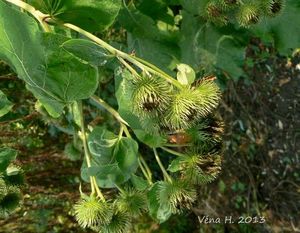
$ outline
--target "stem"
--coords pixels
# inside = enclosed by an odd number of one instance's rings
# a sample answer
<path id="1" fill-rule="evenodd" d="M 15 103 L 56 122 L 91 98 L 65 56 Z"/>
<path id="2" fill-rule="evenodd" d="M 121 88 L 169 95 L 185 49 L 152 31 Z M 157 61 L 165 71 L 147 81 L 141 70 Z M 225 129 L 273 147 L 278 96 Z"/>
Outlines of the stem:
<path id="1" fill-rule="evenodd" d="M 123 125 L 123 129 L 125 133 L 125 134 L 128 138 L 132 138 L 130 133 L 126 125 Z"/>
<path id="2" fill-rule="evenodd" d="M 37 10 L 32 6 L 20 0 L 5 0 L 5 1 L 13 4 L 19 7 L 25 11 L 26 11 L 33 15 L 38 21 L 42 27 L 45 32 L 50 32 L 51 30 L 50 26 L 44 21 L 45 19 L 49 17 L 49 15 L 47 14 L 45 14 Z"/>
<path id="3" fill-rule="evenodd" d="M 174 155 L 179 156 L 184 156 L 184 154 L 170 149 L 165 147 L 159 147 L 162 149 Z"/>
<path id="4" fill-rule="evenodd" d="M 146 64 L 150 64 L 142 59 L 134 57 L 115 48 L 99 38 L 88 32 L 72 24 L 66 23 L 62 25 L 73 30 L 85 36 L 98 44 L 102 47 L 107 50 L 112 54 L 116 56 L 120 57 L 130 62 L 143 70 L 150 72 L 159 76 L 171 83 L 178 88 L 181 89 L 183 88 L 179 81 L 176 80 L 172 78 L 172 77 L 165 73 L 155 66 L 151 64 L 151 67 L 148 65 L 144 65 Z"/>
<path id="5" fill-rule="evenodd" d="M 159 157 L 156 149 L 154 148 L 153 147 L 154 154 L 157 162 L 161 170 L 162 171 L 165 178 L 166 179 L 171 183 L 172 183 L 172 179 L 171 178 L 164 167 Z"/>
<path id="6" fill-rule="evenodd" d="M 147 174 L 147 172 L 144 167 L 143 164 L 142 165 L 140 158 L 142 157 L 139 157 L 138 160 L 139 166 L 143 174 L 147 180 L 150 186 L 151 184 L 152 186 L 152 181 L 150 177 L 149 178 L 149 174 Z"/>
<path id="7" fill-rule="evenodd" d="M 167 147 L 174 147 L 172 148 L 185 147 L 192 146 L 192 143 L 182 144 L 175 144 L 165 143 L 167 144 L 163 144 Z"/>
<path id="8" fill-rule="evenodd" d="M 131 136 L 129 131 L 127 127 L 128 123 L 121 117 L 117 111 L 110 106 L 103 100 L 99 97 L 94 95 L 90 98 L 95 102 L 103 107 L 116 118 L 121 125 L 122 129 L 120 130 L 125 133 L 128 138 L 131 138 Z M 145 177 L 148 181 L 152 183 L 151 179 L 152 175 L 152 174 L 149 168 L 144 160 L 142 160 L 146 166 L 146 171 L 145 168 L 141 165 L 143 164 L 139 162 L 140 167 Z"/>
<path id="9" fill-rule="evenodd" d="M 118 140 L 120 140 L 122 138 L 124 130 L 124 126 L 122 123 L 120 126 L 119 136 L 118 134 Z"/>
<path id="10" fill-rule="evenodd" d="M 115 186 L 118 190 L 120 192 L 123 194 L 125 194 L 125 190 L 123 190 L 120 186 L 115 183 L 114 184 Z"/>
<path id="11" fill-rule="evenodd" d="M 142 156 L 141 154 L 139 157 L 142 163 L 145 168 L 149 178 L 152 184 L 152 173 L 148 165 Z"/>
<path id="12" fill-rule="evenodd" d="M 76 103 L 78 104 L 78 108 L 80 113 L 80 117 L 81 131 L 83 144 L 85 157 L 87 164 L 88 167 L 91 167 L 91 159 L 88 148 L 87 143 L 86 133 L 85 130 L 83 112 L 82 103 L 83 102 L 79 101 Z M 94 194 L 96 189 L 97 194 L 101 199 L 101 200 L 105 201 L 105 199 L 103 195 L 99 189 L 98 185 L 97 185 L 95 177 L 91 176 L 90 177 L 90 181 L 92 192 L 92 194 Z"/>
<path id="13" fill-rule="evenodd" d="M 133 69 L 123 58 L 119 57 L 117 57 L 120 62 L 135 76 L 139 78 L 140 77 L 136 70 Z"/>
<path id="14" fill-rule="evenodd" d="M 101 190 L 100 190 L 95 177 L 93 175 L 92 177 L 93 183 L 95 187 L 95 189 L 97 193 L 98 197 L 100 197 L 100 198 L 104 203 L 106 201 L 105 198 L 102 193 Z"/>
<path id="15" fill-rule="evenodd" d="M 64 23 L 63 26 L 73 30 L 85 36 L 98 44 L 107 50 L 112 54 L 123 58 L 142 69 L 143 70 L 150 72 L 159 76 L 171 83 L 179 89 L 183 88 L 179 81 L 178 81 L 171 76 L 167 74 L 157 67 L 152 64 L 147 62 L 140 58 L 135 57 L 121 51 L 115 48 L 99 38 L 88 32 L 72 24 Z M 20 0 L 4 0 L 20 7 L 24 10 L 32 14 L 39 22 L 43 28 L 45 32 L 50 32 L 51 30 L 50 26 L 47 23 L 46 19 L 51 19 L 51 15 L 44 14 L 36 9 L 30 5 Z"/>
<path id="16" fill-rule="evenodd" d="M 102 99 L 99 97 L 95 95 L 94 94 L 91 98 L 93 101 L 100 105 L 104 108 L 116 118 L 119 123 L 126 125 L 128 125 L 128 123 L 122 118 L 118 112 L 109 105 Z"/>
<path id="17" fill-rule="evenodd" d="M 78 101 L 77 104 L 78 102 L 78 108 L 80 112 L 80 117 L 81 131 L 82 137 L 81 137 L 83 142 L 84 152 L 88 168 L 89 167 L 91 167 L 91 161 L 88 149 L 86 135 L 84 124 L 84 119 L 83 115 L 82 102 Z"/>
<path id="18" fill-rule="evenodd" d="M 173 80 L 178 81 L 176 80 L 174 79 L 169 75 L 159 68 L 152 64 L 138 57 L 134 57 L 131 55 L 129 55 L 138 61 L 149 67 L 154 71 L 157 73 L 159 73 L 164 76 L 164 78 L 168 79 L 168 81 L 171 77 L 172 80 L 172 82 L 174 85 Z M 176 86 L 180 89 L 182 88 L 182 85 L 178 82 L 179 86 L 175 85 Z"/>

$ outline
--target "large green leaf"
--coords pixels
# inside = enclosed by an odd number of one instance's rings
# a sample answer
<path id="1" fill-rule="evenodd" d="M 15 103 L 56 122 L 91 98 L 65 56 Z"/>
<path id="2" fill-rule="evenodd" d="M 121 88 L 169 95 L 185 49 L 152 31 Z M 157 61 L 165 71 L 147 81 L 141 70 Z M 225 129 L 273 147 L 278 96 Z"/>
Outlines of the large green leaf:
<path id="1" fill-rule="evenodd" d="M 0 90 L 0 117 L 4 116 L 6 114 L 12 109 L 13 105 L 7 98 L 5 94 Z"/>
<path id="2" fill-rule="evenodd" d="M 129 179 L 130 177 L 125 175 L 120 169 L 117 162 L 112 164 L 93 166 L 87 169 L 87 174 L 90 176 L 95 176 L 98 185 L 103 188 L 111 188 L 115 187 L 115 184 L 121 184 Z"/>
<path id="3" fill-rule="evenodd" d="M 116 135 L 112 132 L 106 129 L 106 127 L 95 127 L 91 133 L 89 135 L 88 139 L 88 143 L 89 149 L 95 159 L 102 165 L 111 163 L 115 161 L 113 154 L 113 152 L 117 143 L 118 139 L 117 135 Z"/>
<path id="4" fill-rule="evenodd" d="M 115 80 L 116 96 L 118 103 L 119 108 L 118 111 L 120 115 L 124 118 L 126 122 L 128 122 L 130 126 L 133 130 L 138 139 L 151 147 L 157 147 L 161 146 L 165 143 L 166 139 L 162 136 L 157 134 L 152 134 L 144 130 L 141 124 L 140 120 L 137 115 L 132 112 L 133 106 L 132 99 L 131 99 L 133 88 L 131 81 L 132 77 L 129 71 L 118 68 L 115 72 Z"/>
<path id="5" fill-rule="evenodd" d="M 45 13 L 48 13 L 55 18 L 61 20 L 65 22 L 74 24 L 84 29 L 91 31 L 100 31 L 104 30 L 110 26 L 114 21 L 120 9 L 121 5 L 121 0 L 62 0 L 59 1 L 55 0 L 31 0 L 28 2 Z"/>
<path id="6" fill-rule="evenodd" d="M 85 162 L 82 169 L 82 175 L 84 180 L 87 180 L 89 175 L 91 176 L 95 176 L 99 185 L 102 187 L 107 188 L 115 187 L 115 183 L 118 184 L 122 183 L 128 180 L 136 170 L 138 166 L 138 162 L 137 158 L 138 154 L 138 144 L 132 139 L 123 137 L 119 138 L 113 133 L 108 130 L 104 127 L 95 127 L 91 133 L 88 138 L 88 144 L 92 157 L 92 166 L 89 168 L 86 167 Z"/>
<path id="7" fill-rule="evenodd" d="M 67 51 L 80 59 L 81 59 L 87 62 L 96 66 L 101 66 L 105 65 L 108 61 L 114 57 L 115 56 L 109 55 L 108 56 L 108 52 L 95 43 L 91 41 L 83 39 L 71 39 L 62 44 L 62 47 Z"/>
<path id="8" fill-rule="evenodd" d="M 35 20 L 24 13 L 17 11 L 1 1 L 0 2 L 0 58 L 4 60 L 13 68 L 20 78 L 24 80 L 28 89 L 38 98 L 52 116 L 56 117 L 62 113 L 64 106 L 76 100 L 88 98 L 94 92 L 97 87 L 98 79 L 98 73 L 95 68 L 87 64 L 82 63 L 59 46 L 69 38 L 53 34 L 42 34 Z"/>
<path id="9" fill-rule="evenodd" d="M 138 166 L 138 144 L 135 140 L 131 138 L 127 138 L 123 137 L 118 142 L 118 143 L 115 148 L 114 152 L 114 156 L 117 162 L 119 167 L 122 171 L 122 172 L 126 174 L 130 174 L 135 173 Z"/>
<path id="10" fill-rule="evenodd" d="M 6 170 L 6 169 L 12 161 L 16 159 L 17 153 L 17 151 L 13 149 L 9 148 L 0 148 L 0 172 L 2 172 Z"/>
<path id="11" fill-rule="evenodd" d="M 160 183 L 158 182 L 152 186 L 150 190 L 147 194 L 148 207 L 150 216 L 154 219 L 162 223 L 169 219 L 169 218 L 172 214 L 171 210 L 170 210 L 169 206 L 165 205 L 161 205 L 158 192 L 159 192 L 159 187 Z"/>

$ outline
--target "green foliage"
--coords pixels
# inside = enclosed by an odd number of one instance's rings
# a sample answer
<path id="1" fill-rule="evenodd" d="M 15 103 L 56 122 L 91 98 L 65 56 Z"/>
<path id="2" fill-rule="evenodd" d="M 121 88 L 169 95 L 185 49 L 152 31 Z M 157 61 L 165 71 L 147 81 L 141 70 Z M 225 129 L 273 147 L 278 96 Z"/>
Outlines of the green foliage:
<path id="1" fill-rule="evenodd" d="M 130 178 L 131 174 L 135 173 L 138 166 L 137 155 L 138 157 L 138 145 L 136 141 L 131 138 L 123 137 L 119 138 L 111 132 L 103 127 L 96 127 L 89 136 L 88 141 L 89 148 L 92 155 L 92 166 L 88 168 L 84 165 L 82 169 L 82 174 L 83 178 L 87 181 L 89 176 L 95 176 L 99 185 L 102 187 L 110 188 L 115 187 L 115 183 L 118 184 L 124 183 L 126 181 Z"/>
<path id="2" fill-rule="evenodd" d="M 146 197 L 145 193 L 131 188 L 126 188 L 125 190 L 121 192 L 119 196 L 117 198 L 115 204 L 119 211 L 128 213 L 130 216 L 135 217 L 140 215 L 144 212 L 146 211 L 147 207 Z"/>
<path id="3" fill-rule="evenodd" d="M 130 217 L 127 212 L 120 211 L 115 207 L 114 206 L 114 211 L 111 219 L 109 223 L 103 225 L 98 228 L 94 229 L 97 231 L 105 233 L 112 233 L 110 232 L 119 233 L 125 233 L 129 231 L 131 225 L 130 224 Z"/>
<path id="4" fill-rule="evenodd" d="M 114 152 L 114 156 L 117 162 L 119 167 L 124 174 L 133 174 L 137 170 L 138 164 L 138 156 L 137 158 L 138 152 L 138 143 L 134 140 L 131 138 L 122 137 L 118 142 L 115 148 Z"/>
<path id="5" fill-rule="evenodd" d="M 121 0 L 85 0 L 81 1 L 71 0 L 31 0 L 27 1 L 43 12 L 48 14 L 55 19 L 60 20 L 67 23 L 71 23 L 90 31 L 99 31 L 107 29 L 113 22 L 118 13 L 121 6 Z"/>
<path id="6" fill-rule="evenodd" d="M 60 45 L 69 38 L 54 34 L 42 34 L 36 22 L 30 17 L 23 13 L 17 11 L 8 6 L 1 1 L 0 4 L 0 11 L 1 15 L 0 22 L 1 27 L 0 32 L 0 57 L 10 64 L 18 74 L 18 76 L 26 82 L 27 87 L 44 106 L 52 116 L 56 117 L 62 113 L 64 105 L 75 100 L 87 98 L 94 92 L 97 86 L 98 78 L 98 73 L 96 69 L 87 64 L 82 63 L 63 50 Z M 80 84 L 84 82 L 84 87 Z"/>
<path id="7" fill-rule="evenodd" d="M 133 183 L 134 188 L 140 191 L 143 191 L 147 189 L 149 185 L 146 180 L 141 177 L 137 176 L 134 174 L 132 174 L 131 179 L 132 185 Z"/>
<path id="8" fill-rule="evenodd" d="M 13 105 L 7 98 L 5 94 L 0 90 L 0 117 L 4 116 L 6 114 L 12 109 Z"/>
<path id="9" fill-rule="evenodd" d="M 300 28 L 299 24 L 297 23 L 299 20 L 299 2 L 295 0 L 287 0 L 286 5 L 281 14 L 277 17 L 271 19 L 266 23 L 261 23 L 257 25 L 251 29 L 255 35 L 259 36 L 266 42 L 272 42 L 281 54 L 286 55 L 290 54 L 291 50 L 298 47 L 300 42 L 299 37 L 296 32 L 299 32 Z M 296 36 L 289 36 L 294 35 Z"/>
<path id="10" fill-rule="evenodd" d="M 171 182 L 159 182 L 158 187 L 157 193 L 160 206 L 163 206 L 168 209 L 173 213 L 178 213 L 178 210 L 179 212 L 181 208 L 187 208 L 189 209 L 192 205 L 192 204 L 196 199 L 196 192 L 195 190 L 189 183 L 182 180 L 175 180 Z"/>
<path id="11" fill-rule="evenodd" d="M 182 178 L 187 180 L 193 184 L 197 185 L 209 183 L 215 179 L 219 173 L 221 169 L 221 156 L 218 154 L 209 154 L 205 155 L 197 154 L 188 154 L 190 155 L 185 155 L 173 160 L 168 169 L 172 172 L 180 171 Z"/>
<path id="12" fill-rule="evenodd" d="M 162 223 L 169 219 L 172 214 L 172 212 L 168 205 L 160 205 L 158 192 L 159 190 L 159 183 L 157 182 L 152 186 L 147 195 L 147 199 L 148 203 L 149 214 L 152 218 L 156 220 L 160 223 Z"/>
<path id="13" fill-rule="evenodd" d="M 115 146 L 118 141 L 117 135 L 116 135 L 112 132 L 108 130 L 104 127 L 95 127 L 91 133 L 89 134 L 88 141 L 89 150 L 95 158 L 99 158 L 102 164 L 110 163 L 112 161 L 113 151 Z"/>
<path id="14" fill-rule="evenodd" d="M 192 84 L 195 80 L 196 76 L 195 71 L 189 66 L 185 64 L 181 64 L 177 65 L 177 67 L 178 72 L 177 73 L 177 79 L 180 83 L 184 85 L 188 85 Z"/>
<path id="15" fill-rule="evenodd" d="M 80 160 L 82 156 L 81 157 L 81 152 L 76 148 L 75 147 L 73 143 L 69 143 L 65 145 L 64 153 L 71 161 L 75 161 Z"/>
<path id="16" fill-rule="evenodd" d="M 82 196 L 81 200 L 74 206 L 76 219 L 80 225 L 84 228 L 89 227 L 96 227 L 99 225 L 105 224 L 109 222 L 112 215 L 112 213 L 108 204 L 108 203 L 102 201 L 95 197 L 96 196 L 90 195 L 92 196 Z"/>
<path id="17" fill-rule="evenodd" d="M 97 66 L 102 66 L 106 64 L 109 60 L 113 58 L 113 56 L 108 54 L 107 55 L 107 51 L 100 47 L 95 43 L 88 40 L 80 39 L 70 39 L 65 42 L 61 45 L 64 49 L 76 57 L 92 65 Z"/>

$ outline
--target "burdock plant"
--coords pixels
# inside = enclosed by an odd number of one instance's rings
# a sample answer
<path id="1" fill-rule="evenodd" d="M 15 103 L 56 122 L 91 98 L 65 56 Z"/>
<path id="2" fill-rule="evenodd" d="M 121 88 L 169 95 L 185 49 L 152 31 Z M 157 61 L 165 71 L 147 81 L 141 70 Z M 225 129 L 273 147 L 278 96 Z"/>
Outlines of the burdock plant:
<path id="1" fill-rule="evenodd" d="M 216 179 L 217 175 L 221 172 L 221 166 L 222 158 L 221 154 L 216 152 L 204 153 L 195 152 L 193 153 L 191 152 L 186 154 L 181 154 L 177 159 L 173 160 L 168 169 L 175 174 L 179 172 L 182 181 L 190 184 L 197 185 L 205 184 L 211 182 Z"/>
<path id="2" fill-rule="evenodd" d="M 119 210 L 117 206 L 114 206 L 113 213 L 111 218 L 109 222 L 102 225 L 97 228 L 94 228 L 94 231 L 95 230 L 102 233 L 128 233 L 131 226 L 131 217 L 129 213 L 121 210 Z"/>
<path id="3" fill-rule="evenodd" d="M 266 13 L 267 16 L 274 17 L 281 13 L 284 7 L 285 3 L 285 1 L 283 0 L 265 0 L 261 2 L 263 3 L 262 4 L 263 8 Z"/>
<path id="4" fill-rule="evenodd" d="M 120 212 L 125 212 L 134 217 L 138 216 L 147 211 L 147 205 L 145 192 L 137 190 L 133 188 L 128 188 L 127 186 L 127 188 L 121 191 L 119 195 L 116 199 L 115 205 Z"/>
<path id="5" fill-rule="evenodd" d="M 238 22 L 241 26 L 246 27 L 250 26 L 250 25 L 258 23 L 261 17 L 259 4 L 257 4 L 250 2 L 251 3 L 246 3 L 241 5 L 241 7 L 240 7 L 236 17 Z"/>
<path id="6" fill-rule="evenodd" d="M 112 216 L 112 212 L 111 207 L 108 203 L 101 200 L 99 198 L 92 194 L 89 196 L 83 194 L 81 198 L 78 202 L 78 203 L 74 205 L 75 215 L 77 221 L 81 227 L 85 228 L 90 227 L 88 228 L 96 227 L 100 225 L 105 224 L 110 222 Z"/>
<path id="7" fill-rule="evenodd" d="M 172 88 L 172 86 L 162 78 L 154 76 L 141 75 L 137 77 L 133 80 L 133 85 L 132 100 L 134 104 L 133 109 L 136 113 L 143 116 L 151 114 L 151 113 L 156 114 L 160 111 L 164 111 L 166 109 L 167 105 L 170 100 L 170 95 Z"/>
<path id="8" fill-rule="evenodd" d="M 206 2 L 205 11 L 204 17 L 208 21 L 220 26 L 223 26 L 227 24 L 236 22 L 242 27 L 248 27 L 252 25 L 257 23 L 266 16 L 267 17 L 274 17 L 278 15 L 283 9 L 285 4 L 285 0 L 248 0 L 244 1 L 238 0 L 214 0 Z"/>
<path id="9" fill-rule="evenodd" d="M 190 184 L 190 183 L 183 180 L 174 180 L 174 179 L 171 181 L 162 181 L 158 183 L 158 187 L 157 196 L 160 203 L 160 205 L 165 206 L 174 214 L 179 212 L 183 209 L 189 209 L 192 205 L 193 203 L 196 199 L 196 192 L 194 188 Z"/>
<path id="10" fill-rule="evenodd" d="M 212 81 L 204 80 L 192 86 L 185 87 L 180 90 L 176 91 L 173 95 L 165 114 L 165 119 L 166 125 L 172 129 L 183 129 L 187 128 L 192 125 L 202 117 L 204 117 L 212 111 L 218 104 L 220 97 L 220 92 L 218 86 Z"/>
<path id="11" fill-rule="evenodd" d="M 191 207 L 196 198 L 196 185 L 211 182 L 219 174 L 221 163 L 221 127 L 205 122 L 204 118 L 211 115 L 218 104 L 221 96 L 219 88 L 212 78 L 201 78 L 199 74 L 206 71 L 199 67 L 198 56 L 207 56 L 209 61 L 201 63 L 217 67 L 229 67 L 224 74 L 236 69 L 232 65 L 236 61 L 220 65 L 218 60 L 227 58 L 219 55 L 224 51 L 235 52 L 240 45 L 233 47 L 234 51 L 229 51 L 223 40 L 232 39 L 230 44 L 235 44 L 235 34 L 246 30 L 236 31 L 235 23 L 244 28 L 257 23 L 264 17 L 281 12 L 284 2 L 279 0 L 198 0 L 189 5 L 188 1 L 167 1 L 165 8 L 168 12 L 168 21 L 152 19 L 150 15 L 140 11 L 141 1 L 130 1 L 129 5 L 122 9 L 122 1 L 42 1 L 0 0 L 0 58 L 12 66 L 18 77 L 25 83 L 26 87 L 36 98 L 39 106 L 56 125 L 63 119 L 67 121 L 68 125 L 58 125 L 61 130 L 73 135 L 73 144 L 84 156 L 81 172 L 83 180 L 91 185 L 87 196 L 81 192 L 81 199 L 74 205 L 75 217 L 81 227 L 93 229 L 98 232 L 119 233 L 130 231 L 132 216 L 138 216 L 147 211 L 150 216 L 161 222 L 166 221 L 172 214 Z M 0 178 L 0 211 L 10 211 L 19 201 L 19 186 L 23 179 L 13 169 Z M 128 31 L 130 45 L 122 51 L 101 39 L 94 34 L 113 35 L 102 31 L 113 25 L 115 19 L 119 19 L 117 30 L 123 32 L 119 39 L 123 39 L 124 26 Z M 156 51 L 146 52 L 144 57 L 153 58 L 153 62 L 161 65 L 162 69 L 132 54 L 126 53 L 136 42 L 142 45 L 138 52 L 142 52 L 145 45 Z M 7 167 L 16 156 L 13 151 L 0 148 L 0 172 L 7 172 Z M 115 73 L 106 76 L 114 77 L 114 83 L 107 86 L 115 86 L 115 92 L 108 96 L 100 86 L 103 77 L 113 69 Z M 163 156 L 178 156 L 169 167 L 170 175 L 163 165 L 171 158 L 160 159 L 158 150 L 163 150 Z M 172 13 L 170 2 L 186 2 Z M 148 166 L 152 149 L 158 166 Z M 214 27 L 210 22 L 219 25 L 234 24 L 220 30 Z M 180 64 L 180 57 L 198 70 L 195 70 L 187 64 Z M 6 110 L 11 108 L 11 104 L 4 97 Z M 111 118 L 102 117 L 103 109 L 110 114 Z M 181 51 L 177 54 L 168 52 L 180 47 Z M 100 95 L 115 104 L 111 107 Z M 102 194 L 104 188 L 116 190 Z M 156 168 L 154 176 L 151 169 Z M 110 119 L 104 123 L 102 119 Z"/>

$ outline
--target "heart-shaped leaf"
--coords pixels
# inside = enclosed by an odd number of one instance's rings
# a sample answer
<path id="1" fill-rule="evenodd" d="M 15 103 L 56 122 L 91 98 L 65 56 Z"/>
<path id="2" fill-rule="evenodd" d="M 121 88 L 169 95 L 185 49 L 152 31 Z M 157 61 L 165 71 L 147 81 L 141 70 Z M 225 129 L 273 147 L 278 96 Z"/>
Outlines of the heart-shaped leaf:
<path id="1" fill-rule="evenodd" d="M 115 148 L 114 152 L 114 156 L 117 162 L 119 167 L 122 171 L 122 172 L 126 174 L 130 174 L 135 173 L 136 170 L 138 166 L 138 144 L 135 140 L 131 138 L 127 138 L 123 137 L 118 142 L 118 143 Z"/>
<path id="2" fill-rule="evenodd" d="M 169 218 L 172 214 L 171 209 L 166 205 L 161 205 L 159 199 L 159 193 L 158 195 L 159 189 L 159 181 L 152 186 L 150 190 L 147 194 L 148 206 L 150 216 L 154 219 L 162 223 L 169 219 Z"/>
<path id="3" fill-rule="evenodd" d="M 105 128 L 107 127 L 95 127 L 88 137 L 88 146 L 90 151 L 95 158 L 99 161 L 100 161 L 101 165 L 106 164 L 112 163 L 114 161 L 113 152 L 116 144 L 118 140 L 118 138 L 115 134 L 110 131 Z"/>
<path id="4" fill-rule="evenodd" d="M 98 73 L 96 68 L 81 62 L 59 46 L 69 38 L 56 34 L 48 33 L 44 34 L 40 32 L 40 28 L 35 20 L 24 13 L 20 12 L 9 6 L 0 0 L 0 58 L 7 62 L 15 71 L 22 80 L 25 81 L 27 87 L 44 106 L 53 117 L 57 117 L 62 113 L 64 106 L 78 100 L 87 98 L 91 96 L 97 88 L 98 80 Z"/>
<path id="5" fill-rule="evenodd" d="M 121 5 L 121 0 L 62 0 L 30 0 L 28 2 L 44 13 L 48 13 L 55 19 L 61 20 L 66 23 L 71 23 L 89 31 L 101 31 L 107 29 L 114 21 L 120 9 Z"/>

